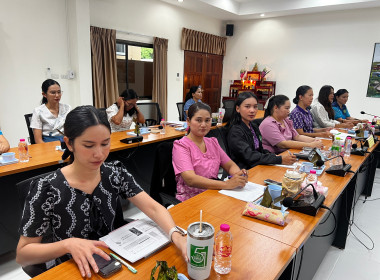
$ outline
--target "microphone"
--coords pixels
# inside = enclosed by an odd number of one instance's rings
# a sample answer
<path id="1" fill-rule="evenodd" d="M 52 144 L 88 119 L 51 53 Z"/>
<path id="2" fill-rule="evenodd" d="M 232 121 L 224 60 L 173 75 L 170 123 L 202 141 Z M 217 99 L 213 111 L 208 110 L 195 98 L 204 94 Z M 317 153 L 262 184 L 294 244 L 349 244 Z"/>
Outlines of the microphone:
<path id="1" fill-rule="evenodd" d="M 346 164 L 344 160 L 343 156 L 340 155 L 330 158 L 324 162 L 340 157 L 342 160 L 342 164 L 336 165 L 334 165 L 327 169 L 325 173 L 343 177 L 344 177 L 349 170 L 350 172 L 351 167 L 353 167 L 349 164 Z"/>
<path id="2" fill-rule="evenodd" d="M 370 114 L 363 111 L 362 111 L 359 113 L 368 115 L 372 116 L 376 116 L 377 115 Z"/>
<path id="3" fill-rule="evenodd" d="M 294 195 L 293 196 L 284 198 L 283 202 L 281 203 L 286 207 L 287 207 L 291 210 L 306 214 L 308 215 L 315 216 L 323 203 L 325 199 L 324 195 L 318 193 L 315 189 L 313 184 L 308 184 Z M 304 199 L 299 200 L 295 200 L 296 197 L 304 190 L 310 186 L 312 186 L 313 191 L 313 195 L 314 201 L 308 201 Z"/>
<path id="4" fill-rule="evenodd" d="M 358 148 L 356 143 L 352 145 L 351 154 L 355 155 L 364 156 L 367 151 L 367 147 L 364 147 L 364 149 L 361 143 L 361 148 Z"/>

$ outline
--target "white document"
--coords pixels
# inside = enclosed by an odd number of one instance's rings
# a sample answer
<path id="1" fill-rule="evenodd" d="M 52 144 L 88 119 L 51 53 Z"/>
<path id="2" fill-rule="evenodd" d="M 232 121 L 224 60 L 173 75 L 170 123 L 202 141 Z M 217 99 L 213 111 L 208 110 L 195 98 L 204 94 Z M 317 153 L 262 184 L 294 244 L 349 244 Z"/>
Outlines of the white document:
<path id="1" fill-rule="evenodd" d="M 263 195 L 265 187 L 264 185 L 256 184 L 257 183 L 248 182 L 245 186 L 244 188 L 239 188 L 231 190 L 220 190 L 219 193 L 238 199 L 243 201 L 250 202 L 255 200 Z"/>
<path id="2" fill-rule="evenodd" d="M 140 259 L 148 256 L 170 242 L 167 235 L 151 220 L 146 218 L 138 220 L 128 223 L 128 224 L 113 231 L 106 236 L 99 239 L 105 242 L 112 250 L 125 259 L 133 263 Z"/>
<path id="3" fill-rule="evenodd" d="M 187 123 L 184 121 L 167 121 L 166 124 L 170 126 L 183 126 Z"/>
<path id="4" fill-rule="evenodd" d="M 296 166 L 296 163 L 295 163 L 291 165 L 276 164 L 270 164 L 273 166 L 282 167 L 292 169 L 296 168 L 297 164 Z"/>

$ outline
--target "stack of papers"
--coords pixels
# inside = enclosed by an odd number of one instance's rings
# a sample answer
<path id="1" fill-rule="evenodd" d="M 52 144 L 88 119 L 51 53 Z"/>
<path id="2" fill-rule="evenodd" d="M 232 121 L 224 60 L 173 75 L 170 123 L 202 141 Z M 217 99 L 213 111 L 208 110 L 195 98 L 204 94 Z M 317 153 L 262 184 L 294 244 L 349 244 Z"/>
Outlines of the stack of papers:
<path id="1" fill-rule="evenodd" d="M 233 190 L 220 190 L 219 193 L 238 199 L 247 202 L 251 202 L 262 196 L 266 187 L 266 186 L 250 182 L 249 182 L 242 188 L 237 188 Z"/>

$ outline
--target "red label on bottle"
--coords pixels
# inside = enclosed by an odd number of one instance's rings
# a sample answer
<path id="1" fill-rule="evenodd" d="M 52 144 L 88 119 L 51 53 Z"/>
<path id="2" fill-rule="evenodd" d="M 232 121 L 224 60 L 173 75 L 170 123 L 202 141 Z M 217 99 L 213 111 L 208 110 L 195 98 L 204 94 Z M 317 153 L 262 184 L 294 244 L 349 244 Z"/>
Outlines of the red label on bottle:
<path id="1" fill-rule="evenodd" d="M 218 249 L 219 255 L 223 257 L 229 257 L 231 255 L 232 251 L 232 247 L 230 246 L 220 246 Z"/>

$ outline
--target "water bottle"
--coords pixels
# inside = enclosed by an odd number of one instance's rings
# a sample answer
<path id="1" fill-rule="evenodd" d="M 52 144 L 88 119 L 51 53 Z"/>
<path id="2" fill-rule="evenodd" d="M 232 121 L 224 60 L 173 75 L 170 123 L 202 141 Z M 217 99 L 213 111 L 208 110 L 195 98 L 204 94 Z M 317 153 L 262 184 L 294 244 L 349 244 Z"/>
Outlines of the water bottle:
<path id="1" fill-rule="evenodd" d="M 165 134 L 166 132 L 165 127 L 166 129 L 166 123 L 164 119 L 162 117 L 160 124 L 162 127 L 161 131 L 160 129 L 160 134 Z"/>
<path id="2" fill-rule="evenodd" d="M 231 263 L 232 254 L 232 235 L 230 231 L 230 226 L 227 224 L 220 224 L 220 231 L 216 234 L 215 241 L 216 250 L 215 252 L 214 269 L 217 273 L 222 274 L 228 274 L 231 270 L 232 261 Z"/>
<path id="3" fill-rule="evenodd" d="M 306 178 L 307 181 L 305 182 L 308 184 L 314 184 L 312 185 L 316 186 L 318 179 L 317 180 L 316 170 L 312 169 L 311 169 L 309 174 Z"/>
<path id="4" fill-rule="evenodd" d="M 347 137 L 345 143 L 345 150 L 344 148 L 345 152 L 344 154 L 346 157 L 350 157 L 351 152 L 352 142 L 351 137 Z"/>
<path id="5" fill-rule="evenodd" d="M 217 125 L 220 126 L 221 126 L 223 121 L 223 117 L 222 112 L 219 112 L 218 120 Z"/>
<path id="6" fill-rule="evenodd" d="M 336 137 L 333 143 L 331 150 L 331 155 L 333 159 L 332 160 L 332 165 L 338 165 L 339 163 L 340 162 L 338 158 L 333 158 L 339 156 L 340 152 L 340 138 L 338 137 Z"/>
<path id="7" fill-rule="evenodd" d="M 343 145 L 341 145 L 340 154 L 343 158 L 345 154 L 345 146 Z"/>
<path id="8" fill-rule="evenodd" d="M 18 145 L 19 159 L 20 162 L 28 162 L 29 160 L 28 148 L 28 144 L 25 141 L 25 139 L 20 139 L 20 141 Z"/>
<path id="9" fill-rule="evenodd" d="M 375 127 L 373 124 L 371 127 L 371 131 L 372 135 L 375 135 Z"/>

